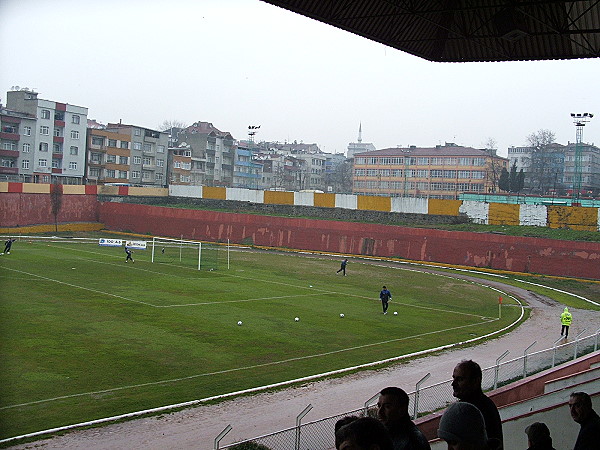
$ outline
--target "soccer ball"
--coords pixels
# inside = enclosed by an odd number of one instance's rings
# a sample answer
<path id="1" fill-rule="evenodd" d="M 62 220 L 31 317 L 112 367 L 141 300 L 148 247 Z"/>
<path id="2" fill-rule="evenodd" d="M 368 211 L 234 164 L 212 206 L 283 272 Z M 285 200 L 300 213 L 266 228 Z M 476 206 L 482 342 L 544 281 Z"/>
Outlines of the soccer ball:
<path id="1" fill-rule="evenodd" d="M 398 312 L 396 311 L 395 310 L 394 315 L 398 315 Z"/>
<path id="2" fill-rule="evenodd" d="M 238 321 L 237 324 L 239 326 L 241 326 L 242 325 L 242 321 Z"/>
<path id="3" fill-rule="evenodd" d="M 294 321 L 295 320 L 297 322 L 300 320 L 299 317 L 295 317 Z"/>
<path id="4" fill-rule="evenodd" d="M 311 288 L 314 286 L 310 285 L 308 286 Z"/>
<path id="5" fill-rule="evenodd" d="M 344 318 L 344 314 L 342 312 L 340 315 L 340 318 Z"/>

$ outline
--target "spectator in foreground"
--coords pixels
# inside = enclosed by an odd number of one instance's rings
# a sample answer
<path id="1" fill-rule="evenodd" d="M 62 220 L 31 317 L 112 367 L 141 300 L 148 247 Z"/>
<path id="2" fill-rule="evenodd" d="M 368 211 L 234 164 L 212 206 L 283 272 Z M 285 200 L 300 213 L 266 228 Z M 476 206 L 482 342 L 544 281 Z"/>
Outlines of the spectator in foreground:
<path id="1" fill-rule="evenodd" d="M 374 418 L 368 417 L 362 417 L 351 421 L 347 424 L 340 427 L 335 434 L 335 442 L 337 450 L 393 450 L 393 445 L 390 437 L 386 429 L 381 422 Z"/>
<path id="2" fill-rule="evenodd" d="M 552 445 L 552 439 L 548 428 L 545 423 L 535 422 L 524 429 L 528 439 L 528 450 L 555 450 Z"/>
<path id="3" fill-rule="evenodd" d="M 409 398 L 405 391 L 397 387 L 386 387 L 380 393 L 377 405 L 378 411 L 378 418 L 384 425 L 390 434 L 394 446 L 394 450 L 430 450 L 430 446 L 427 439 L 411 420 L 408 412 Z"/>
<path id="4" fill-rule="evenodd" d="M 446 441 L 448 450 L 495 450 L 499 449 L 499 442 L 495 439 L 488 439 L 483 416 L 479 410 L 472 404 L 465 402 L 458 402 L 450 405 L 443 415 L 440 421 L 437 433 L 438 437 Z"/>
<path id="5" fill-rule="evenodd" d="M 570 414 L 574 421 L 580 425 L 580 430 L 573 450 L 594 450 L 600 448 L 600 417 L 592 407 L 591 397 L 586 392 L 573 392 L 570 396 L 569 402 Z"/>
<path id="6" fill-rule="evenodd" d="M 453 381 L 452 380 L 453 395 L 461 401 L 471 403 L 483 414 L 487 434 L 489 438 L 498 440 L 502 445 L 503 439 L 502 424 L 498 410 L 495 404 L 482 392 L 482 371 L 480 365 L 471 360 L 462 360 L 455 368 L 452 375 Z"/>

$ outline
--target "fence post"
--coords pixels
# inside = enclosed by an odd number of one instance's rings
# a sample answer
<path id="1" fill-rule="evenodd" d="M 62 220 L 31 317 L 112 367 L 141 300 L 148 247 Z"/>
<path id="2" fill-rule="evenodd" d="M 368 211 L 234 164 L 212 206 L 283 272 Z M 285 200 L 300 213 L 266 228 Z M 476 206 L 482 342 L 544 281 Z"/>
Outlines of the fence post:
<path id="1" fill-rule="evenodd" d="M 370 406 L 374 399 L 379 397 L 380 395 L 379 391 L 378 393 L 374 395 L 370 398 L 364 403 L 364 410 L 363 415 L 366 417 L 368 414 L 368 407 Z"/>
<path id="2" fill-rule="evenodd" d="M 222 432 L 215 438 L 214 443 L 214 450 L 218 450 L 220 448 L 219 446 L 220 442 L 226 434 L 227 434 L 231 431 L 232 427 L 229 423 Z"/>
<path id="3" fill-rule="evenodd" d="M 538 341 L 534 341 L 531 345 L 526 348 L 523 355 L 523 377 L 524 379 L 527 375 L 527 354 L 528 350 L 532 348 L 537 342 Z"/>
<path id="4" fill-rule="evenodd" d="M 574 350 L 574 358 L 572 359 L 577 359 L 578 345 L 580 337 L 586 330 L 586 328 L 584 328 L 576 337 L 575 345 Z"/>
<path id="5" fill-rule="evenodd" d="M 419 398 L 420 388 L 421 384 L 429 378 L 431 374 L 427 373 L 422 379 L 417 382 L 416 387 L 415 394 L 414 407 L 413 420 L 416 420 L 418 412 L 418 408 Z"/>
<path id="6" fill-rule="evenodd" d="M 598 345 L 598 337 L 600 332 L 600 328 L 596 331 L 595 336 L 595 340 L 594 351 L 597 351 Z"/>
<path id="7" fill-rule="evenodd" d="M 494 385 L 493 389 L 497 388 L 499 373 L 499 364 L 502 359 L 510 353 L 507 349 L 505 352 L 496 359 L 495 371 L 494 380 Z"/>
<path id="8" fill-rule="evenodd" d="M 557 343 L 564 339 L 563 338 L 562 336 L 556 340 L 553 344 L 553 349 L 552 366 L 550 367 L 554 368 L 555 366 L 556 349 Z"/>
<path id="9" fill-rule="evenodd" d="M 296 421 L 296 435 L 295 450 L 299 450 L 300 448 L 300 438 L 301 422 L 302 418 L 314 407 L 310 404 L 308 404 L 306 408 L 297 416 Z"/>

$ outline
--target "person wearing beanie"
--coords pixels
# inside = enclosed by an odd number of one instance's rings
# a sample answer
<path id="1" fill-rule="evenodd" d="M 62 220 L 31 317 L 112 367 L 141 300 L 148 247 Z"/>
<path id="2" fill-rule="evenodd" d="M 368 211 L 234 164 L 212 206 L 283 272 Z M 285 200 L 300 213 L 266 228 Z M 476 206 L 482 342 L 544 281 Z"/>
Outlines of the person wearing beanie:
<path id="1" fill-rule="evenodd" d="M 493 401 L 484 394 L 481 387 L 482 379 L 482 372 L 479 364 L 471 360 L 462 360 L 455 368 L 452 375 L 453 381 L 452 380 L 453 395 L 461 401 L 470 403 L 476 407 L 480 411 L 483 416 L 487 434 L 489 438 L 494 439 L 500 442 L 500 448 L 502 448 L 503 439 L 502 422 L 497 408 Z"/>
<path id="2" fill-rule="evenodd" d="M 528 437 L 528 450 L 555 450 L 552 446 L 552 439 L 548 428 L 545 423 L 535 422 L 527 427 L 526 426 L 525 432 Z"/>
<path id="3" fill-rule="evenodd" d="M 457 402 L 449 406 L 441 418 L 437 432 L 438 437 L 446 441 L 448 450 L 487 450 L 499 448 L 494 443 L 489 440 L 486 432 L 484 418 L 480 411 L 472 404 L 465 402 Z"/>

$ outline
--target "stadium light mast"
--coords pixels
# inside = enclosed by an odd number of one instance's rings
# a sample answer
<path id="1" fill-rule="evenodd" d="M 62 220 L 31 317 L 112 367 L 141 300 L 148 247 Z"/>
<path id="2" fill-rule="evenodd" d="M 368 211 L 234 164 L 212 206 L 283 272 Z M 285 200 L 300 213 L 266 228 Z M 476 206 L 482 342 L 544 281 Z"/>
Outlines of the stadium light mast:
<path id="1" fill-rule="evenodd" d="M 593 117 L 593 113 L 570 113 L 576 128 L 575 159 L 574 164 L 573 187 L 573 199 L 572 204 L 578 206 L 579 206 L 579 198 L 581 193 L 582 181 L 582 148 L 583 128 Z"/>

